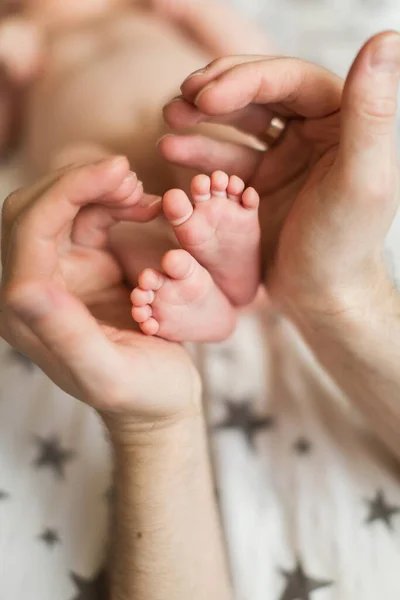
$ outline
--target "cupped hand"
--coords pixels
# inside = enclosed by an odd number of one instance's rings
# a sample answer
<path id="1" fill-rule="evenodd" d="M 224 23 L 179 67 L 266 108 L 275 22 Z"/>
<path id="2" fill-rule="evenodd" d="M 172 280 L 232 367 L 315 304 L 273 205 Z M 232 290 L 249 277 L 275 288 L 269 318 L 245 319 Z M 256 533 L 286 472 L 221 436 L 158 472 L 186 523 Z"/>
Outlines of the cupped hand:
<path id="1" fill-rule="evenodd" d="M 109 229 L 119 221 L 149 221 L 160 212 L 160 199 L 146 195 L 125 158 L 115 157 L 98 163 L 68 168 L 52 174 L 33 186 L 13 193 L 4 204 L 2 226 L 2 253 L 3 273 L 0 302 L 0 334 L 12 345 L 35 361 L 54 382 L 70 394 L 89 404 L 111 419 L 127 424 L 153 423 L 194 410 L 191 401 L 198 393 L 197 373 L 183 347 L 159 339 L 149 338 L 134 330 L 131 316 L 130 291 L 124 284 L 124 274 L 109 248 Z"/>
<path id="2" fill-rule="evenodd" d="M 212 140 L 198 136 L 167 136 L 159 143 L 163 155 L 173 162 L 208 171 L 218 168 L 239 175 L 258 190 L 262 197 L 261 221 L 263 232 L 263 254 L 269 291 L 280 299 L 320 306 L 323 310 L 370 301 L 380 287 L 378 283 L 389 289 L 383 261 L 383 242 L 397 209 L 399 188 L 399 176 L 395 139 L 395 120 L 400 69 L 400 36 L 393 31 L 375 37 L 364 46 L 355 61 L 346 82 L 320 67 L 296 59 L 255 56 L 222 58 L 187 79 L 182 86 L 182 96 L 165 107 L 166 122 L 174 128 L 188 127 L 204 121 L 230 124 L 262 140 L 272 119 L 277 116 L 287 121 L 285 133 L 281 140 L 267 151 Z"/>

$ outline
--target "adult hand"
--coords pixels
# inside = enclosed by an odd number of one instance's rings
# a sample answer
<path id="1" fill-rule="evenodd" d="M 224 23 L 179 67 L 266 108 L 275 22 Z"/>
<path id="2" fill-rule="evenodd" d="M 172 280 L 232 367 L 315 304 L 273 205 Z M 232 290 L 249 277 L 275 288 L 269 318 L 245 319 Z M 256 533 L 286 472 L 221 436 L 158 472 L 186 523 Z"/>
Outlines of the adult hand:
<path id="1" fill-rule="evenodd" d="M 168 136 L 159 143 L 162 153 L 171 161 L 208 171 L 219 168 L 238 174 L 262 194 L 263 251 L 267 271 L 266 280 L 272 293 L 285 302 L 324 311 L 362 306 L 384 297 L 390 288 L 383 263 L 383 242 L 397 209 L 399 184 L 395 139 L 395 120 L 400 69 L 400 35 L 390 32 L 375 37 L 366 44 L 356 59 L 344 87 L 340 79 L 321 68 L 295 59 L 255 57 L 233 57 L 217 60 L 206 69 L 187 79 L 182 86 L 183 96 L 165 108 L 166 121 L 173 127 L 187 127 L 203 121 L 228 123 L 262 138 L 274 116 L 287 118 L 287 127 L 283 138 L 267 152 L 192 136 Z"/>
<path id="2" fill-rule="evenodd" d="M 117 424 L 144 424 L 194 410 L 189 401 L 198 387 L 197 375 L 188 356 L 180 346 L 145 336 L 133 330 L 128 289 L 123 285 L 123 273 L 108 247 L 108 231 L 118 220 L 147 221 L 158 215 L 160 204 L 154 197 L 143 195 L 143 191 L 125 158 L 118 157 L 93 164 L 68 168 L 50 175 L 33 186 L 16 192 L 6 200 L 3 211 L 2 250 L 3 274 L 0 301 L 0 333 L 8 342 L 27 355 L 41 367 L 53 381 L 67 392 L 91 405 Z"/>

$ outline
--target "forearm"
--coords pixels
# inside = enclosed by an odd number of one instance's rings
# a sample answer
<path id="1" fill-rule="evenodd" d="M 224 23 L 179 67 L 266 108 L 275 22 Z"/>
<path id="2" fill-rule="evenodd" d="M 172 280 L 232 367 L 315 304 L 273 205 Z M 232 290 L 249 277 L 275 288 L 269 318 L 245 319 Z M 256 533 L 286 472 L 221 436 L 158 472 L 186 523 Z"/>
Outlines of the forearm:
<path id="1" fill-rule="evenodd" d="M 365 418 L 368 424 L 392 452 L 400 459 L 400 296 L 388 286 L 383 301 L 372 301 L 362 309 L 346 307 L 336 310 L 316 310 L 292 308 L 291 315 L 322 364 L 351 402 Z"/>
<path id="2" fill-rule="evenodd" d="M 116 488 L 115 509 L 111 532 L 112 540 L 110 556 L 111 600 L 206 600 L 229 600 L 231 595 L 220 526 L 215 502 L 203 418 L 198 416 L 157 431 L 138 434 L 134 444 L 115 444 L 115 480 Z"/>

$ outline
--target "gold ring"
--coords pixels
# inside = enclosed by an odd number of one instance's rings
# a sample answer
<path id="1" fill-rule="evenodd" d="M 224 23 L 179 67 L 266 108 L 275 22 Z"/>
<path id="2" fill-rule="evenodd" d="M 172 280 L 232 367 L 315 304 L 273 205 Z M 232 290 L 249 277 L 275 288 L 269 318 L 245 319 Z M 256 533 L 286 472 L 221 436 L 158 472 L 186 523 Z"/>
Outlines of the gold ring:
<path id="1" fill-rule="evenodd" d="M 277 144 L 282 137 L 285 131 L 287 123 L 282 119 L 278 117 L 273 117 L 268 127 L 262 137 L 265 142 L 269 148 Z"/>

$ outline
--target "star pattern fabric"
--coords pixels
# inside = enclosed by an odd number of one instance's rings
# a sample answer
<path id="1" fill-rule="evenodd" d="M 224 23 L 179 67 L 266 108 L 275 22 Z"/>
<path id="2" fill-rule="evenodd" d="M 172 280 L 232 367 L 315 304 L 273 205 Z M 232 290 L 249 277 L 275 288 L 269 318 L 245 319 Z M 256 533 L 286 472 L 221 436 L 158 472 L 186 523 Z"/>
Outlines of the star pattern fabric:
<path id="1" fill-rule="evenodd" d="M 72 572 L 71 577 L 77 589 L 77 593 L 73 598 L 73 600 L 109 600 L 106 572 L 103 569 L 92 578 L 88 579 Z"/>
<path id="2" fill-rule="evenodd" d="M 367 500 L 369 507 L 369 513 L 365 522 L 369 525 L 379 521 L 386 525 L 389 530 L 393 530 L 393 518 L 400 513 L 400 505 L 392 505 L 387 501 L 383 492 L 380 489 L 372 500 Z"/>
<path id="3" fill-rule="evenodd" d="M 74 458 L 75 454 L 72 450 L 62 448 L 59 438 L 56 436 L 51 436 L 48 438 L 44 438 L 37 436 L 35 440 L 39 448 L 38 454 L 33 464 L 38 468 L 42 468 L 46 467 L 52 469 L 55 475 L 59 478 L 64 478 L 66 464 Z"/>
<path id="4" fill-rule="evenodd" d="M 115 487 L 113 483 L 106 491 L 104 495 L 105 499 L 109 504 L 109 505 L 113 505 L 113 504 L 115 500 Z"/>
<path id="5" fill-rule="evenodd" d="M 318 580 L 311 577 L 306 574 L 301 563 L 299 561 L 294 570 L 290 571 L 282 570 L 281 572 L 286 581 L 286 585 L 282 594 L 279 600 L 312 600 L 312 595 L 315 591 L 332 586 L 333 582 L 328 580 Z"/>
<path id="6" fill-rule="evenodd" d="M 294 447 L 295 452 L 299 455 L 306 455 L 310 454 L 312 450 L 312 446 L 311 442 L 307 439 L 303 437 L 301 437 L 295 442 L 293 447 Z"/>
<path id="7" fill-rule="evenodd" d="M 253 600 L 356 600 L 342 590 L 357 590 L 357 597 L 367 600 L 400 598 L 396 565 L 400 564 L 400 493 L 392 465 L 366 451 L 353 428 L 346 439 L 347 425 L 324 410 L 333 400 L 320 382 L 310 390 L 316 408 L 311 415 L 307 404 L 308 388 L 315 372 L 307 369 L 307 380 L 296 384 L 296 367 L 287 373 L 288 386 L 283 391 L 264 386 L 268 360 L 258 370 L 252 368 L 257 362 L 261 344 L 259 331 L 254 337 L 242 333 L 231 343 L 206 349 L 216 366 L 215 372 L 206 375 L 206 387 L 213 388 L 213 378 L 218 380 L 214 401 L 218 404 L 214 459 L 219 468 L 217 486 L 238 598 Z M 21 599 L 21 580 L 31 600 L 109 600 L 104 572 L 91 571 L 108 544 L 105 533 L 108 508 L 104 493 L 111 481 L 104 474 L 104 457 L 95 446 L 98 433 L 84 409 L 50 385 L 31 361 L 6 346 L 0 364 L 0 541 L 7 550 L 0 558 L 1 577 L 0 598 Z M 315 0 L 238 0 L 277 40 L 278 51 L 314 60 L 344 74 L 353 55 L 372 29 L 387 29 L 400 22 L 399 0 L 347 0 L 327 2 Z M 392 277 L 400 282 L 400 225 L 393 228 L 393 248 L 390 256 Z M 254 451 L 248 453 L 238 437 L 218 435 L 222 430 L 240 431 Z M 36 439 L 33 465 L 31 431 L 63 434 Z M 268 322 L 278 330 L 282 319 L 272 314 Z M 320 554 L 326 556 L 327 570 L 319 568 Z M 347 562 L 338 564 L 337 558 L 344 550 Z M 335 521 L 339 514 L 344 514 L 345 527 Z M 41 469 L 49 470 L 51 477 L 41 478 Z M 277 571 L 282 565 L 293 566 L 292 570 Z M 31 427 L 36 416 L 40 426 Z M 82 439 L 90 440 L 83 450 Z M 286 345 L 280 359 L 290 350 Z M 299 367 L 306 372 L 304 359 Z M 43 526 L 56 524 L 57 530 Z M 293 556 L 300 557 L 294 566 Z"/>
<path id="8" fill-rule="evenodd" d="M 43 532 L 39 537 L 40 540 L 49 547 L 51 548 L 60 543 L 60 539 L 58 534 L 55 530 L 48 528 L 43 531 Z"/>
<path id="9" fill-rule="evenodd" d="M 217 425 L 217 429 L 224 430 L 229 429 L 240 430 L 245 435 L 246 439 L 252 448 L 254 445 L 254 437 L 258 432 L 268 430 L 272 428 L 274 424 L 274 419 L 270 416 L 265 416 L 263 417 L 254 415 L 251 408 L 251 401 L 238 402 L 227 401 L 226 406 L 228 414 L 225 420 Z"/>

